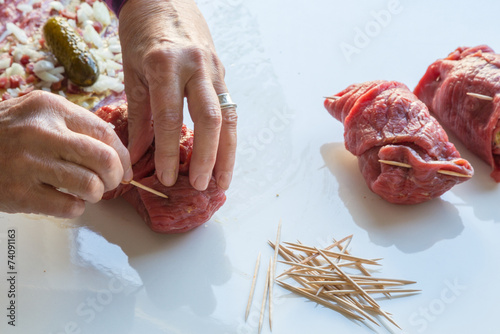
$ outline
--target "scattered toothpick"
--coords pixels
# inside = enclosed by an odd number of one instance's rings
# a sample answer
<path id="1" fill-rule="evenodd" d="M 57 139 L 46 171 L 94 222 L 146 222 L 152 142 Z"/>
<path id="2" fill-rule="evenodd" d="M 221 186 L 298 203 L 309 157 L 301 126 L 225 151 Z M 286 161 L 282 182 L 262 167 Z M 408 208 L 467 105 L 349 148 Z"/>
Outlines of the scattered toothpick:
<path id="1" fill-rule="evenodd" d="M 413 167 L 409 164 L 403 163 L 395 161 L 385 160 L 377 160 L 381 163 L 394 166 L 406 168 L 411 168 Z M 456 172 L 445 170 L 438 170 L 437 173 L 453 176 L 471 178 L 472 176 L 473 175 L 464 174 Z"/>
<path id="2" fill-rule="evenodd" d="M 291 266 L 277 277 L 283 277 L 276 282 L 284 288 L 307 298 L 324 306 L 337 311 L 355 320 L 362 321 L 367 320 L 379 326 L 381 325 L 369 314 L 376 314 L 384 317 L 395 326 L 400 328 L 389 313 L 381 309 L 381 307 L 371 295 L 378 294 L 389 296 L 394 293 L 405 294 L 412 294 L 417 293 L 421 290 L 400 288 L 406 285 L 416 283 L 412 281 L 390 278 L 373 277 L 365 265 L 380 265 L 379 259 L 372 260 L 352 255 L 346 250 L 352 239 L 351 235 L 322 249 L 305 245 L 299 242 L 295 243 L 285 242 L 281 244 L 269 241 L 269 243 L 284 260 L 278 262 Z M 288 278 L 292 279 L 303 287 L 296 287 L 283 281 Z M 354 269 L 358 273 L 351 273 Z"/>
<path id="3" fill-rule="evenodd" d="M 263 320 L 264 316 L 265 306 L 267 298 L 267 294 L 269 285 L 270 273 L 272 265 L 272 259 L 270 259 L 267 271 L 266 279 L 265 283 L 264 292 L 263 296 L 261 309 L 259 321 L 259 326 L 258 333 L 260 333 L 262 328 Z"/>
<path id="4" fill-rule="evenodd" d="M 137 187 L 154 194 L 158 196 L 163 198 L 168 199 L 168 196 L 158 191 L 144 185 L 136 181 L 132 180 L 129 183 Z"/>
<path id="5" fill-rule="evenodd" d="M 251 305 L 252 302 L 255 289 L 255 285 L 257 276 L 258 275 L 261 253 L 259 252 L 256 263 L 253 276 L 251 288 L 246 310 L 245 317 L 245 322 L 248 318 L 248 317 Z"/>
<path id="6" fill-rule="evenodd" d="M 271 273 L 269 281 L 269 324 L 271 332 L 272 330 L 272 320 L 273 302 L 272 298 L 273 294 L 273 288 L 275 277 L 276 266 L 278 254 L 278 249 L 276 248 L 274 252 L 274 254 L 272 264 Z M 278 229 L 276 239 L 276 244 L 280 244 L 281 224 L 281 219 L 278 225 Z"/>

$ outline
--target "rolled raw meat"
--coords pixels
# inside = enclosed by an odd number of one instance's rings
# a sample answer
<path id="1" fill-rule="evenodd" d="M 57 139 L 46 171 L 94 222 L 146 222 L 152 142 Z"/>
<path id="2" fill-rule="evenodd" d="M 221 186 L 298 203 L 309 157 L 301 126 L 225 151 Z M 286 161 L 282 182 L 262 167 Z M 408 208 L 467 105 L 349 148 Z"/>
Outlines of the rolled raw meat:
<path id="1" fill-rule="evenodd" d="M 500 56 L 487 46 L 482 45 L 471 48 L 465 47 L 458 48 L 443 59 L 438 60 L 428 67 L 427 71 L 415 89 L 415 94 L 428 106 L 430 110 L 442 124 L 448 128 L 463 142 L 466 147 L 485 161 L 493 168 L 491 176 L 496 182 L 500 182 L 500 126 L 499 122 L 500 114 L 500 83 Z"/>
<path id="2" fill-rule="evenodd" d="M 448 136 L 438 122 L 430 115 L 426 106 L 403 83 L 384 81 L 372 81 L 350 86 L 331 98 L 325 99 L 325 106 L 329 113 L 344 124 L 344 136 L 346 149 L 358 157 L 359 166 L 367 184 L 371 190 L 389 202 L 399 204 L 411 204 L 420 203 L 439 196 L 457 184 L 469 179 L 473 174 L 473 169 L 467 160 L 461 158 L 454 145 L 448 141 Z"/>

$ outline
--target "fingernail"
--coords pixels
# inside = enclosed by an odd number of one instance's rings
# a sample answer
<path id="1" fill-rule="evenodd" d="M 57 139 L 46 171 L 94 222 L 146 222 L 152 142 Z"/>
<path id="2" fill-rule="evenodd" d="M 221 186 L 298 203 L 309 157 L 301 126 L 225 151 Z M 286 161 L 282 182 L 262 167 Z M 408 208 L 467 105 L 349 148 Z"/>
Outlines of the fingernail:
<path id="1" fill-rule="evenodd" d="M 166 170 L 168 171 L 163 171 L 159 176 L 160 182 L 166 186 L 171 186 L 175 184 L 176 180 L 176 171 L 174 170 Z"/>
<path id="2" fill-rule="evenodd" d="M 194 188 L 200 191 L 202 191 L 206 189 L 211 178 L 209 174 L 200 174 L 196 179 L 194 183 Z"/>
<path id="3" fill-rule="evenodd" d="M 124 173 L 123 180 L 127 183 L 129 183 L 133 178 L 133 172 L 131 164 L 126 170 Z"/>
<path id="4" fill-rule="evenodd" d="M 232 173 L 230 172 L 224 172 L 220 174 L 217 181 L 218 186 L 223 189 L 226 190 L 228 189 L 232 179 Z"/>

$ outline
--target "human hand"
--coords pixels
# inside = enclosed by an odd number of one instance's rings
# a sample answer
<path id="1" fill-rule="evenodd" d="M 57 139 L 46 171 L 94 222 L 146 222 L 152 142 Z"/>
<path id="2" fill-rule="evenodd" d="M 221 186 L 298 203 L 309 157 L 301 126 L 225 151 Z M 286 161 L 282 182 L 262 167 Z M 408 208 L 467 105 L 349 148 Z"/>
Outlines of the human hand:
<path id="1" fill-rule="evenodd" d="M 0 210 L 9 213 L 37 213 L 70 218 L 82 215 L 86 201 L 94 203 L 100 200 L 104 192 L 116 188 L 122 180 L 130 181 L 133 177 L 129 154 L 109 124 L 87 110 L 76 105 L 57 95 L 41 91 L 35 91 L 22 97 L 7 100 L 0 103 Z M 56 189 L 64 189 L 69 193 L 64 193 Z"/>
<path id="2" fill-rule="evenodd" d="M 231 181 L 235 158 L 237 117 L 235 108 L 228 108 L 221 111 L 217 95 L 228 91 L 224 81 L 224 68 L 218 57 L 207 25 L 193 0 L 128 0 L 122 8 L 120 13 L 119 32 L 122 49 L 125 79 L 125 88 L 129 105 L 129 150 L 133 164 L 140 158 L 154 139 L 156 148 L 155 161 L 157 175 L 160 181 L 167 186 L 174 185 L 178 174 L 179 160 L 179 140 L 183 119 L 183 99 L 187 97 L 189 112 L 194 124 L 194 144 L 189 173 L 190 183 L 198 190 L 205 190 L 213 173 L 220 188 L 227 189 Z M 150 128 L 152 119 L 154 131 Z"/>

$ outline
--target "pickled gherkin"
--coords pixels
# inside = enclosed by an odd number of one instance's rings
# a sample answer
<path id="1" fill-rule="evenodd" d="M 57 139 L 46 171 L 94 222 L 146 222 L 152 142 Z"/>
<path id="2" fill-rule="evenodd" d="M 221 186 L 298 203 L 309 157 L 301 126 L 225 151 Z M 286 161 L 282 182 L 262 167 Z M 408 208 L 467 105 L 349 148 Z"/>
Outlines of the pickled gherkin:
<path id="1" fill-rule="evenodd" d="M 50 50 L 64 68 L 68 79 L 77 85 L 84 87 L 91 86 L 97 81 L 99 74 L 99 69 L 96 61 L 83 40 L 63 17 L 51 17 L 46 23 L 43 28 L 43 32 L 46 44 Z"/>

